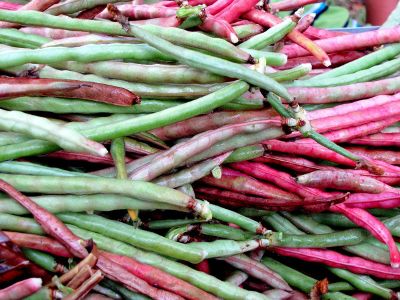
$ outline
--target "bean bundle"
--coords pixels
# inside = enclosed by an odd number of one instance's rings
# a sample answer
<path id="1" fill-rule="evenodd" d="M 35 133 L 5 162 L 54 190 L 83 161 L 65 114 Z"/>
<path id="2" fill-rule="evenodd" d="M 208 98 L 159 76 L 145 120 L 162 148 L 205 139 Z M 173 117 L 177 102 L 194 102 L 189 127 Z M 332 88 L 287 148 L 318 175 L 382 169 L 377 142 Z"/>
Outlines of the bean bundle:
<path id="1" fill-rule="evenodd" d="M 286 0 L 267 4 L 244 0 L 203 0 L 146 2 L 90 0 L 42 1 L 33 0 L 24 5 L 0 1 L 0 137 L 0 299 L 7 299 L 310 299 L 398 299 L 400 291 L 400 249 L 397 242 L 400 235 L 399 151 L 400 93 L 399 65 L 400 25 L 394 15 L 383 29 L 354 34 L 324 30 L 313 27 L 314 14 L 302 16 L 301 6 L 320 1 Z M 277 11 L 293 11 L 292 15 L 282 19 L 277 16 Z"/>

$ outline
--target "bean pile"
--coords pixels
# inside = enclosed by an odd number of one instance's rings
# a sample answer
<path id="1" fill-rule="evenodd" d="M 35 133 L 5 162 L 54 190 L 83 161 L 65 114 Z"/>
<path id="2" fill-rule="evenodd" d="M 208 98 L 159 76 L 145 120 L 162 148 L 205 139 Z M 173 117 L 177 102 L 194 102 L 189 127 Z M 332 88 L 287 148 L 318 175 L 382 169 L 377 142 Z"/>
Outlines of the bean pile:
<path id="1" fill-rule="evenodd" d="M 146 2 L 113 0 L 33 0 L 24 5 L 0 0 L 0 299 L 158 299 L 162 300 L 265 299 L 398 299 L 400 294 L 400 193 L 397 187 L 400 183 L 400 22 L 400 5 L 380 30 L 352 34 L 312 27 L 315 15 L 303 13 L 302 6 L 322 1 L 308 0 L 286 0 L 270 3 L 257 0 L 202 0 Z M 282 19 L 276 15 L 280 11 L 291 11 L 291 15 Z"/>

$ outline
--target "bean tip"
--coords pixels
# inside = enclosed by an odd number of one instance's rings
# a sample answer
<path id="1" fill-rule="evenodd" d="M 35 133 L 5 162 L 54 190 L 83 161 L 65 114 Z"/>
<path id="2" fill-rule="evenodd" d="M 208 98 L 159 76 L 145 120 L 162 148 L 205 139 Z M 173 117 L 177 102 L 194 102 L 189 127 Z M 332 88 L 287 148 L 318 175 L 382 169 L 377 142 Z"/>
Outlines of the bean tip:
<path id="1" fill-rule="evenodd" d="M 329 58 L 323 60 L 323 65 L 326 67 L 332 66 L 330 65 L 332 64 Z"/>

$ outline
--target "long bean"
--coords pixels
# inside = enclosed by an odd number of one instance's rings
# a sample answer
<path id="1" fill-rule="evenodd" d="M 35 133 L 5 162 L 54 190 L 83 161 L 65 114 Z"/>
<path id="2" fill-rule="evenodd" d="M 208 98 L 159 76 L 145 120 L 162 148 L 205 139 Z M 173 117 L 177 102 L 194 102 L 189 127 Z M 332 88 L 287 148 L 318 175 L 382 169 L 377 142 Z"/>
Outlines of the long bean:
<path id="1" fill-rule="evenodd" d="M 211 213 L 207 206 L 180 192 L 166 187 L 162 187 L 152 183 L 139 181 L 132 181 L 108 178 L 74 177 L 39 176 L 19 175 L 11 175 L 1 174 L 0 178 L 10 183 L 20 190 L 28 192 L 37 192 L 51 194 L 86 194 L 113 193 L 127 196 L 139 199 L 138 200 L 173 204 L 197 213 L 206 219 L 211 218 Z"/>
<path id="2" fill-rule="evenodd" d="M 155 209 L 176 210 L 183 210 L 176 206 L 167 204 L 141 201 L 131 198 L 118 195 L 106 194 L 97 194 L 93 195 L 76 196 L 70 195 L 59 195 L 37 196 L 31 197 L 32 200 L 52 213 L 73 212 L 100 211 L 110 211 L 124 209 L 157 210 Z M 0 213 L 5 213 L 17 215 L 23 215 L 28 213 L 28 211 L 14 201 L 3 199 L 0 202 Z"/>
<path id="3" fill-rule="evenodd" d="M 21 97 L 13 99 L 0 101 L 0 107 L 7 110 L 30 111 L 36 111 L 49 112 L 61 114 L 68 113 L 83 113 L 87 114 L 108 113 L 136 114 L 157 112 L 182 104 L 182 101 L 170 100 L 142 100 L 141 104 L 128 107 L 117 106 L 110 104 L 102 103 L 98 103 L 90 101 L 75 99 L 73 100 L 64 98 L 42 97 Z"/>
<path id="4" fill-rule="evenodd" d="M 2 54 L 8 57 L 7 61 L 0 62 L 0 68 L 8 68 L 28 63 L 51 64 L 71 60 L 71 61 L 88 62 L 117 59 L 131 59 L 141 61 L 152 61 L 165 60 L 170 61 L 171 57 L 163 54 L 157 50 L 144 44 L 110 44 L 105 47 L 102 45 L 87 45 L 79 47 L 70 48 L 66 47 L 53 47 L 37 49 L 22 49 L 18 50 L 2 51 Z"/>
<path id="5" fill-rule="evenodd" d="M 52 6 L 45 11 L 48 14 L 55 15 L 59 15 L 64 14 L 66 15 L 89 9 L 94 7 L 100 5 L 111 3 L 120 2 L 117 0 L 84 0 L 86 1 L 78 0 L 67 0 Z"/>
<path id="6" fill-rule="evenodd" d="M 55 64 L 51 64 L 54 66 L 85 74 L 93 74 L 104 77 L 134 82 L 153 83 L 172 83 L 183 84 L 187 83 L 198 84 L 214 83 L 223 82 L 227 80 L 223 77 L 207 72 L 181 65 L 168 65 L 154 64 L 150 65 L 122 62 L 111 62 L 107 61 L 90 63 L 86 64 L 69 61 L 67 62 L 62 62 Z"/>

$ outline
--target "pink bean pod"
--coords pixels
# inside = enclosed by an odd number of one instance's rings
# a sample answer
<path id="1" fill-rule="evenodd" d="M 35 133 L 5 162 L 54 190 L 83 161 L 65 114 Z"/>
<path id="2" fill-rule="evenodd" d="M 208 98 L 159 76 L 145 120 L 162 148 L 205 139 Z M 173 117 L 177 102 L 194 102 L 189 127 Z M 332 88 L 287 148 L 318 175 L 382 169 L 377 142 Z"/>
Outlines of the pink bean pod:
<path id="1" fill-rule="evenodd" d="M 389 251 L 390 257 L 391 267 L 398 269 L 400 268 L 400 253 L 394 240 L 393 237 L 388 229 L 381 221 L 365 210 L 358 208 L 352 208 L 348 207 L 343 203 L 330 207 L 330 211 L 340 213 L 344 215 L 357 225 L 367 230 L 376 238 L 382 242 L 387 245 Z"/>
<path id="2" fill-rule="evenodd" d="M 312 39 L 322 39 L 331 38 L 339 36 L 347 35 L 350 33 L 337 31 L 328 30 L 320 28 L 316 28 L 316 27 L 311 26 L 303 33 L 307 36 Z"/>
<path id="3" fill-rule="evenodd" d="M 141 20 L 130 21 L 129 23 L 133 25 L 144 25 L 148 24 L 160 26 L 165 27 L 178 27 L 182 22 L 182 20 L 174 16 L 170 16 L 172 17 L 166 17 L 149 19 Z"/>
<path id="4" fill-rule="evenodd" d="M 360 99 L 364 99 L 381 95 L 390 95 L 400 92 L 400 77 L 389 78 L 375 81 L 358 83 L 341 86 L 319 88 L 307 87 L 291 87 L 287 89 L 296 99 L 300 103 L 310 104 L 329 103 L 334 103 Z M 394 98 L 397 99 L 399 95 L 395 94 Z"/>
<path id="5" fill-rule="evenodd" d="M 295 30 L 300 31 L 298 32 L 303 32 L 307 30 L 314 21 L 316 14 L 314 13 L 310 13 L 301 18 L 298 23 L 296 27 L 295 26 Z"/>
<path id="6" fill-rule="evenodd" d="M 215 129 L 222 126 L 230 124 L 247 122 L 246 121 L 266 119 L 277 115 L 272 109 L 263 109 L 265 110 L 248 111 L 236 112 L 230 111 L 216 112 L 192 118 L 166 126 L 155 129 L 149 132 L 165 141 L 167 140 L 171 140 L 194 135 L 205 131 Z"/>
<path id="7" fill-rule="evenodd" d="M 0 9 L 11 10 L 17 10 L 22 7 L 22 5 L 17 3 L 8 2 L 4 1 L 0 1 Z"/>
<path id="8" fill-rule="evenodd" d="M 261 182 L 248 176 L 247 175 L 237 171 L 235 171 L 226 167 L 223 167 L 222 172 L 222 177 L 219 179 L 215 178 L 212 176 L 207 176 L 201 179 L 201 182 L 217 187 L 222 188 L 241 193 L 258 196 L 260 197 L 278 199 L 287 201 L 291 201 L 300 200 L 300 198 L 294 195 L 269 184 Z"/>
<path id="9" fill-rule="evenodd" d="M 176 15 L 177 8 L 162 7 L 153 5 L 141 5 L 123 4 L 117 6 L 121 14 L 131 19 L 136 20 L 143 20 L 157 18 L 161 18 L 173 16 L 177 16 Z M 99 15 L 97 15 L 98 18 L 111 19 L 112 15 L 109 13 L 108 9 L 104 9 Z"/>
<path id="10" fill-rule="evenodd" d="M 344 35 L 315 41 L 315 44 L 322 48 L 327 53 L 339 52 L 341 51 L 362 49 L 375 46 L 379 46 L 383 44 L 395 43 L 400 41 L 400 26 L 390 28 L 348 35 Z M 281 52 L 287 55 L 290 58 L 308 55 L 308 51 L 297 45 L 288 45 L 283 47 Z"/>
<path id="11" fill-rule="evenodd" d="M 70 258 L 72 257 L 71 253 L 61 244 L 55 240 L 50 238 L 32 234 L 5 231 L 4 233 L 9 237 L 11 241 L 20 247 L 30 248 L 49 253 L 56 256 Z"/>
<path id="12" fill-rule="evenodd" d="M 296 258 L 306 261 L 320 263 L 333 267 L 345 269 L 358 274 L 372 275 L 373 276 L 384 279 L 389 279 L 400 280 L 400 269 L 395 268 L 385 265 L 367 260 L 362 258 L 347 256 L 335 251 L 330 250 L 307 248 L 291 248 L 275 247 L 270 250 L 280 255 Z"/>
<path id="13" fill-rule="evenodd" d="M 205 8 L 206 11 L 207 15 L 215 15 L 230 5 L 234 0 L 218 0 L 211 5 Z"/>
<path id="14" fill-rule="evenodd" d="M 349 143 L 358 145 L 373 146 L 388 146 L 399 147 L 400 145 L 400 133 L 377 133 L 372 135 L 356 138 L 351 140 Z"/>
<path id="15" fill-rule="evenodd" d="M 293 142 L 284 142 L 277 140 L 270 140 L 263 142 L 267 150 L 272 151 L 291 154 L 295 154 L 308 157 L 315 159 L 320 159 L 329 161 L 337 163 L 343 165 L 351 167 L 355 167 L 357 163 L 333 151 L 321 146 L 318 144 L 303 143 Z"/>
<path id="16" fill-rule="evenodd" d="M 41 27 L 24 27 L 19 30 L 26 33 L 39 35 L 45 37 L 52 39 L 62 39 L 72 37 L 76 37 L 83 36 L 88 34 L 87 32 L 75 31 L 66 30 L 62 29 L 58 29 Z"/>
<path id="17" fill-rule="evenodd" d="M 126 89 L 99 83 L 87 82 L 72 80 L 46 79 L 12 78 L 0 77 L 0 100 L 22 96 L 49 96 L 58 97 L 75 98 L 103 102 L 121 106 L 130 106 L 140 102 L 140 98 Z"/>
<path id="18" fill-rule="evenodd" d="M 311 118 L 311 124 L 315 131 L 322 133 L 332 130 L 337 130 L 352 127 L 354 127 L 373 122 L 382 121 L 382 120 L 390 118 L 390 122 L 385 124 L 390 125 L 392 120 L 400 120 L 400 101 L 396 101 L 378 105 L 373 107 L 355 111 L 350 112 L 345 114 L 322 118 L 314 119 Z M 302 135 L 300 132 L 295 132 L 285 136 L 288 138 L 298 137 Z"/>
<path id="19" fill-rule="evenodd" d="M 213 33 L 220 37 L 229 41 L 232 43 L 237 43 L 239 40 L 232 26 L 226 21 L 217 17 L 211 16 L 207 16 L 201 25 L 199 26 L 202 30 Z"/>
<path id="20" fill-rule="evenodd" d="M 284 1 L 275 2 L 267 4 L 266 3 L 266 8 L 267 10 L 278 11 L 289 11 L 293 10 L 298 9 L 306 5 L 322 2 L 322 0 L 282 0 Z"/>
<path id="21" fill-rule="evenodd" d="M 31 295 L 39 290 L 42 286 L 42 279 L 40 278 L 30 278 L 18 282 L 6 288 L 0 290 L 0 299 L 9 300 L 16 300 L 23 299 Z"/>
<path id="22" fill-rule="evenodd" d="M 207 186 L 202 187 L 195 187 L 195 190 L 197 197 L 211 202 L 216 203 L 229 207 L 255 207 L 270 211 L 291 211 L 300 209 L 311 212 L 320 212 L 328 210 L 333 205 L 345 201 L 346 197 L 342 194 L 321 198 L 293 200 L 285 200 L 266 198 L 251 196 L 231 191 L 214 188 Z"/>
<path id="23" fill-rule="evenodd" d="M 112 155 L 107 154 L 106 156 L 101 157 L 85 153 L 78 153 L 61 150 L 59 151 L 53 152 L 45 155 L 44 157 L 69 161 L 81 161 L 99 164 L 112 165 L 114 165 L 114 162 L 111 156 Z M 128 158 L 125 159 L 126 162 L 130 162 L 132 160 Z"/>
<path id="24" fill-rule="evenodd" d="M 400 152 L 396 151 L 379 149 L 371 149 L 360 147 L 346 147 L 346 149 L 356 154 L 365 156 L 375 160 L 380 160 L 389 164 L 398 165 L 400 165 Z M 370 137 L 366 137 L 364 138 L 368 138 Z M 352 141 L 349 142 L 352 143 Z"/>
<path id="25" fill-rule="evenodd" d="M 266 181 L 271 182 L 277 185 L 281 188 L 288 191 L 296 194 L 306 199 L 311 199 L 325 197 L 330 197 L 331 195 L 316 189 L 305 187 L 295 181 L 295 179 L 288 174 L 284 172 L 276 170 L 270 167 L 260 163 L 258 163 L 243 161 L 245 162 L 240 162 L 231 164 L 232 168 L 243 172 L 256 178 Z"/>
<path id="26" fill-rule="evenodd" d="M 94 7 L 80 12 L 77 16 L 78 19 L 89 19 L 89 20 L 93 19 L 106 8 L 106 5 L 99 5 Z"/>
<path id="27" fill-rule="evenodd" d="M 218 14 L 216 16 L 220 19 L 227 21 L 229 23 L 231 23 L 237 20 L 242 15 L 255 7 L 255 5 L 260 1 L 256 0 L 233 0 L 235 1 L 231 2 L 229 6 L 228 6 Z"/>
<path id="28" fill-rule="evenodd" d="M 400 195 L 397 193 L 388 192 L 384 192 L 379 194 L 355 193 L 350 195 L 345 204 L 349 207 L 354 208 L 366 209 L 375 208 L 380 208 L 387 209 L 398 208 L 400 205 Z"/>
<path id="29" fill-rule="evenodd" d="M 363 139 L 366 135 L 373 134 L 379 132 L 383 129 L 399 121 L 399 116 L 394 116 L 383 120 L 372 122 L 365 124 L 332 131 L 325 132 L 326 128 L 321 129 L 316 127 L 313 129 L 319 132 L 324 132 L 324 136 L 330 140 L 336 143 L 340 143 L 349 142 L 353 140 L 358 138 Z M 300 143 L 316 143 L 313 139 L 301 139 L 297 141 Z"/>
<path id="30" fill-rule="evenodd" d="M 113 280 L 120 282 L 124 285 L 131 290 L 138 292 L 142 294 L 147 295 L 153 299 L 160 300 L 182 300 L 185 299 L 175 294 L 152 286 L 145 281 L 133 274 L 127 270 L 121 265 L 110 259 L 102 252 L 104 251 L 99 251 L 98 259 L 96 265 L 107 277 Z"/>
<path id="31" fill-rule="evenodd" d="M 343 52 L 333 53 L 328 55 L 330 59 L 332 66 L 338 66 L 352 61 L 361 57 L 365 55 L 362 51 L 345 51 Z M 315 56 L 304 56 L 302 57 L 297 57 L 289 59 L 286 64 L 276 68 L 279 69 L 290 69 L 304 63 L 311 63 L 313 69 L 318 68 L 326 68 Z"/>
<path id="32" fill-rule="evenodd" d="M 332 167 L 327 166 L 319 165 L 314 162 L 304 158 L 291 156 L 287 156 L 274 154 L 264 154 L 263 156 L 254 159 L 255 162 L 265 163 L 278 165 L 295 171 L 298 173 L 307 173 L 312 172 L 318 170 L 328 170 Z"/>
<path id="33" fill-rule="evenodd" d="M 194 286 L 163 271 L 152 266 L 141 263 L 129 257 L 102 251 L 102 255 L 103 255 L 112 261 L 124 267 L 128 271 L 150 284 L 161 288 L 181 296 L 185 298 L 194 300 L 198 299 L 211 300 L 216 300 L 217 298 L 206 292 Z"/>
<path id="34" fill-rule="evenodd" d="M 349 172 L 342 170 L 339 169 L 335 170 L 319 170 L 309 173 L 301 175 L 297 177 L 297 183 L 310 187 L 321 189 L 326 189 L 326 188 L 339 190 L 346 191 L 352 191 L 364 193 L 372 193 L 377 194 L 393 190 L 391 189 L 393 188 L 373 178 L 354 174 L 354 172 Z"/>
<path id="35" fill-rule="evenodd" d="M 338 105 L 334 107 L 312 111 L 307 113 L 309 120 L 326 118 L 336 116 L 343 115 L 365 109 L 374 108 L 372 107 L 378 106 L 395 101 L 400 100 L 400 94 L 396 94 L 392 96 L 381 95 L 383 96 L 378 96 L 371 98 L 363 100 L 356 101 L 349 103 Z"/>

